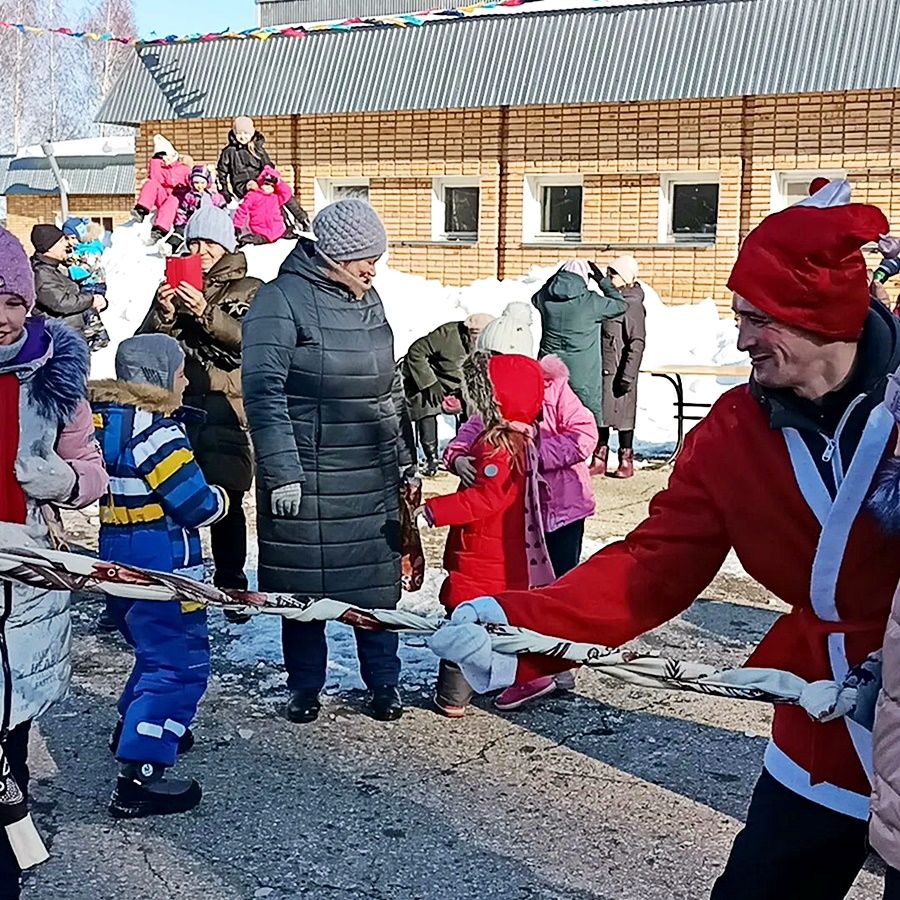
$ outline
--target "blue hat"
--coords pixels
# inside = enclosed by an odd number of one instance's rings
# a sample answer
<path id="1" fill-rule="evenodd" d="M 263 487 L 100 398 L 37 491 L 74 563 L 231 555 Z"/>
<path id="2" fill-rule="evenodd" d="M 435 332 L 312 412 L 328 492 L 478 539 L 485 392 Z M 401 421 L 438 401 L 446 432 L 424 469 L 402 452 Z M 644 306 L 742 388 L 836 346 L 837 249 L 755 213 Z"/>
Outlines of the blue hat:
<path id="1" fill-rule="evenodd" d="M 74 237 L 81 241 L 85 240 L 90 222 L 87 218 L 72 217 L 67 219 L 63 225 L 62 231 L 67 236 Z"/>

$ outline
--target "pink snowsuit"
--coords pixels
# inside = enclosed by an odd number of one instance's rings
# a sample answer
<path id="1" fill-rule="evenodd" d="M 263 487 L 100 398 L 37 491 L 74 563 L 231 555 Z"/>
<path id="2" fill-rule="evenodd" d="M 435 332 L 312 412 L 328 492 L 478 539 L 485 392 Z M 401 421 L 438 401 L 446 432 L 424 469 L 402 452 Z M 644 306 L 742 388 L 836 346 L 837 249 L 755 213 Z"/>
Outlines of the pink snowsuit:
<path id="1" fill-rule="evenodd" d="M 204 198 L 209 197 L 214 207 L 223 208 L 227 205 L 224 196 L 216 191 L 196 191 L 189 188 L 180 188 L 175 191 L 175 195 L 178 199 L 179 203 L 174 222 L 175 226 L 184 226 L 190 218 L 199 208 Z"/>
<path id="2" fill-rule="evenodd" d="M 273 195 L 259 190 L 249 190 L 234 215 L 234 224 L 236 229 L 242 232 L 247 231 L 253 234 L 263 236 L 271 243 L 285 236 L 286 228 L 281 209 L 292 200 L 293 194 L 291 188 L 282 180 L 279 172 L 266 165 L 257 180 L 260 184 L 266 176 L 274 176 L 278 178 Z"/>
<path id="3" fill-rule="evenodd" d="M 142 186 L 137 200 L 138 205 L 150 211 L 157 210 L 154 226 L 168 232 L 172 230 L 179 205 L 179 200 L 175 192 L 175 188 L 190 188 L 190 179 L 191 169 L 185 163 L 177 161 L 171 165 L 166 165 L 161 158 L 152 157 L 149 162 L 149 178 Z"/>

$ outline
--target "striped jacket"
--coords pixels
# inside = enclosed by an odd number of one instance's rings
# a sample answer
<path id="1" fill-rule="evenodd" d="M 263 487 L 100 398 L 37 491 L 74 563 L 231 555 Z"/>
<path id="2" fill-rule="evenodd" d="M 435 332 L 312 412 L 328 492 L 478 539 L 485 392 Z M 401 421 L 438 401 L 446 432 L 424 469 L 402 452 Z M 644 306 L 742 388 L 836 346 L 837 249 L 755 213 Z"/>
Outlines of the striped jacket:
<path id="1" fill-rule="evenodd" d="M 203 564 L 199 529 L 220 520 L 227 513 L 228 499 L 223 489 L 208 484 L 195 460 L 183 426 L 172 417 L 175 405 L 169 392 L 149 386 L 103 380 L 90 385 L 95 430 L 110 478 L 109 493 L 100 503 L 100 555 L 107 560 L 168 572 L 187 569 Z"/>

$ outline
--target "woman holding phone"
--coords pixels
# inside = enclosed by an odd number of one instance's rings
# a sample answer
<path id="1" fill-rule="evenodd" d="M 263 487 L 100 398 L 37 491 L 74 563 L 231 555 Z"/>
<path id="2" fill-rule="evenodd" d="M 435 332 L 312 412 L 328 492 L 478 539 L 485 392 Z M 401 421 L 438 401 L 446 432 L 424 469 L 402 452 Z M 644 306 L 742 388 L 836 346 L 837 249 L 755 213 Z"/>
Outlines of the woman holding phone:
<path id="1" fill-rule="evenodd" d="M 225 488 L 231 502 L 227 516 L 210 528 L 215 571 L 214 584 L 222 589 L 245 589 L 246 523 L 242 507 L 243 498 L 252 481 L 252 458 L 241 392 L 241 322 L 262 282 L 248 276 L 245 254 L 237 251 L 233 222 L 226 211 L 205 203 L 189 220 L 184 237 L 193 258 L 170 259 L 166 279 L 159 287 L 154 305 L 138 332 L 168 334 L 179 342 L 185 354 L 185 373 L 189 383 L 184 398 L 185 406 L 202 410 L 206 414 L 203 422 L 186 423 L 194 453 L 208 482 Z"/>

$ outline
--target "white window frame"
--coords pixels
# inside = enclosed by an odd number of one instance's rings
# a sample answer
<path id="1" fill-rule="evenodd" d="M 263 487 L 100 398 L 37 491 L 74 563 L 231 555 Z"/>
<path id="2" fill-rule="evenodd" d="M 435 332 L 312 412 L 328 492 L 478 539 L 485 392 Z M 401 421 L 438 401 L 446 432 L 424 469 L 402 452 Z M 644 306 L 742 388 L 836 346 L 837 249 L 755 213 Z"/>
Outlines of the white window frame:
<path id="1" fill-rule="evenodd" d="M 470 244 L 478 242 L 480 233 L 481 201 L 481 185 L 480 178 L 468 176 L 446 176 L 432 179 L 432 240 L 436 242 L 446 242 L 456 244 Z M 448 234 L 444 229 L 446 209 L 446 188 L 477 187 L 479 191 L 479 209 L 478 216 L 479 220 L 473 238 L 456 237 Z"/>
<path id="2" fill-rule="evenodd" d="M 314 195 L 315 211 L 317 212 L 334 201 L 334 187 L 354 186 L 370 188 L 370 179 L 366 177 L 350 177 L 348 178 L 315 178 Z"/>
<path id="3" fill-rule="evenodd" d="M 674 186 L 685 184 L 715 184 L 719 186 L 720 192 L 719 198 L 721 201 L 721 177 L 719 172 L 705 171 L 678 172 L 660 173 L 658 237 L 659 244 L 700 243 L 714 243 L 717 235 L 689 234 L 674 234 L 672 228 L 673 200 Z"/>
<path id="4" fill-rule="evenodd" d="M 577 234 L 561 232 L 545 232 L 541 231 L 542 215 L 542 196 L 543 188 L 556 186 L 571 187 L 580 187 L 582 190 L 582 231 L 584 226 L 584 179 L 582 174 L 576 173 L 547 175 L 541 174 L 525 176 L 523 190 L 523 209 L 522 213 L 523 233 L 523 243 L 581 243 L 583 231 Z"/>
<path id="5" fill-rule="evenodd" d="M 773 170 L 771 181 L 771 212 L 777 212 L 787 208 L 788 204 L 786 195 L 788 185 L 800 183 L 808 186 L 816 177 L 823 177 L 829 180 L 842 179 L 847 178 L 847 169 L 803 169 L 787 170 Z"/>

